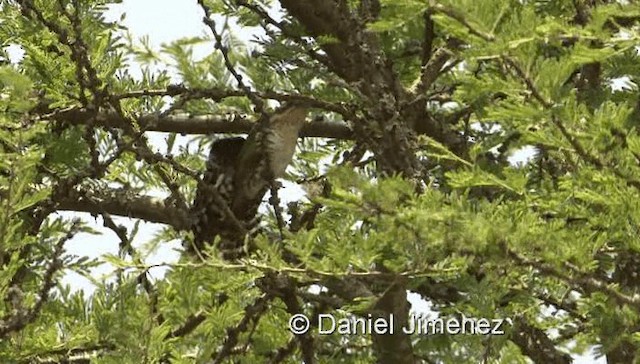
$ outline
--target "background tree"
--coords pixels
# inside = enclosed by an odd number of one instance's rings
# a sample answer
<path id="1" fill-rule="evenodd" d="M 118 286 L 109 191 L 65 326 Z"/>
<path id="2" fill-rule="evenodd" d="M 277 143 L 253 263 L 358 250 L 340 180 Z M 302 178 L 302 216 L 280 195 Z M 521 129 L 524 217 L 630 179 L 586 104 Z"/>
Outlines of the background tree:
<path id="1" fill-rule="evenodd" d="M 122 27 L 103 18 L 108 0 L 2 0 L 0 36 L 3 45 L 18 44 L 26 55 L 17 65 L 0 58 L 0 205 L 0 357 L 3 362 L 90 363 L 155 362 L 456 363 L 503 362 L 570 363 L 573 355 L 594 346 L 611 363 L 631 363 L 638 359 L 639 294 L 640 140 L 638 133 L 638 5 L 630 1 L 421 1 L 361 0 L 199 1 L 211 38 L 182 40 L 164 48 L 184 81 L 171 85 L 166 69 L 135 79 L 125 70 L 129 59 L 148 64 L 159 59 L 156 50 L 136 48 L 117 35 Z M 186 247 L 193 243 L 191 207 L 211 141 L 221 134 L 245 134 L 273 113 L 273 105 L 290 101 L 310 109 L 288 179 L 306 187 L 306 197 L 282 207 L 275 184 L 262 210 L 259 228 L 244 238 L 245 254 L 239 259 L 221 259 L 214 241 L 205 255 L 188 254 L 171 264 L 163 281 L 149 279 L 145 252 L 130 245 L 137 230 L 115 224 L 112 215 L 166 224 L 156 244 L 178 239 Z M 78 233 L 91 231 L 82 221 L 61 218 L 56 211 L 90 212 L 120 238 L 119 255 L 103 258 L 120 268 L 117 281 L 101 284 L 90 298 L 57 284 L 65 270 L 85 272 L 98 262 L 65 254 L 65 243 Z M 511 318 L 504 335 L 399 335 L 409 316 L 408 291 L 419 295 L 439 317 Z M 289 317 L 302 312 L 313 319 L 322 312 L 344 317 L 395 317 L 395 335 L 318 335 L 315 329 L 296 337 L 286 330 Z M 236 20 L 240 27 L 262 27 L 265 33 L 252 49 L 235 39 L 228 22 L 220 23 L 214 13 Z M 191 59 L 191 45 L 212 41 L 216 50 L 199 62 Z M 158 149 L 147 140 L 151 132 L 169 132 L 166 145 Z M 533 152 L 528 163 L 510 164 L 509 157 L 525 148 Z M 193 134 L 188 148 L 175 145 L 179 135 Z"/>

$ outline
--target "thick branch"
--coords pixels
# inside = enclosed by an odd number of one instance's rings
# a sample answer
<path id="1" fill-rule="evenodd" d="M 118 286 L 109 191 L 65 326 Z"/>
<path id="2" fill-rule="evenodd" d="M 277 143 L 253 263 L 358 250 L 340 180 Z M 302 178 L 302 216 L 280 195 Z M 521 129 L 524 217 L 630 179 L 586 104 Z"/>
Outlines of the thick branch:
<path id="1" fill-rule="evenodd" d="M 114 215 L 142 219 L 149 222 L 161 223 L 173 226 L 176 230 L 185 230 L 189 228 L 190 224 L 188 213 L 173 206 L 166 205 L 162 199 L 146 196 L 135 195 L 119 190 L 104 190 L 90 191 L 91 199 L 75 194 L 70 194 L 70 196 L 58 201 L 57 208 L 59 210 L 86 212 L 93 214 L 100 214 L 104 212 Z"/>
<path id="2" fill-rule="evenodd" d="M 408 325 L 410 305 L 407 300 L 406 286 L 405 282 L 398 281 L 388 288 L 380 298 L 375 306 L 375 310 L 379 312 L 373 312 L 374 317 L 383 317 L 389 314 L 393 315 L 396 334 L 374 334 L 372 338 L 378 358 L 378 363 L 416 363 L 410 338 L 400 330 Z"/>
<path id="3" fill-rule="evenodd" d="M 338 42 L 327 42 L 321 45 L 322 49 L 327 53 L 332 65 L 332 71 L 347 81 L 354 82 L 366 77 L 367 73 L 378 67 L 372 65 L 372 58 L 366 55 L 359 43 L 363 41 L 362 36 L 362 26 L 356 23 L 346 5 L 337 5 L 334 1 L 320 0 L 280 0 L 281 5 L 293 16 L 302 23 L 310 34 L 315 37 L 328 36 L 337 38 Z M 373 78 L 377 76 L 379 69 L 367 75 Z"/>
<path id="4" fill-rule="evenodd" d="M 549 338 L 543 330 L 529 325 L 524 319 L 520 318 L 516 320 L 514 330 L 511 339 L 520 349 L 528 357 L 535 363 L 554 364 L 569 364 L 574 362 L 569 354 L 557 350 L 554 343 Z"/>
<path id="5" fill-rule="evenodd" d="M 373 341 L 378 363 L 416 363 L 409 335 L 403 334 L 402 328 L 407 326 L 409 311 L 406 289 L 403 279 L 396 279 L 379 297 L 369 312 L 374 318 L 394 316 L 394 334 L 373 334 Z M 322 285 L 328 288 L 331 293 L 346 301 L 351 301 L 360 298 L 371 298 L 377 296 L 360 280 L 353 279 L 346 277 L 340 279 L 331 278 L 323 281 Z"/>
<path id="6" fill-rule="evenodd" d="M 213 115 L 203 115 L 197 116 L 185 114 L 172 116 L 146 115 L 136 119 L 142 130 L 164 132 L 171 132 L 183 134 L 211 134 L 216 133 L 247 134 L 256 123 L 243 115 L 231 115 L 227 116 Z M 301 137 L 322 137 L 340 139 L 353 139 L 353 132 L 346 123 L 318 121 L 305 125 L 301 131 Z M 54 115 L 54 120 L 74 125 L 85 125 L 87 121 L 92 115 L 87 111 L 80 109 L 72 109 Z M 107 127 L 121 128 L 128 125 L 128 121 L 123 119 L 116 113 L 99 113 L 95 119 L 95 124 Z"/>
<path id="7" fill-rule="evenodd" d="M 366 29 L 363 22 L 350 9 L 346 2 L 338 2 L 327 0 L 280 0 L 282 7 L 303 25 L 309 35 L 316 38 L 329 36 L 337 41 L 321 43 L 322 49 L 327 53 L 332 65 L 331 70 L 345 81 L 356 86 L 358 93 L 365 105 L 364 115 L 367 120 L 363 123 L 355 123 L 358 142 L 368 147 L 376 156 L 379 169 L 386 174 L 400 173 L 410 178 L 420 175 L 421 165 L 415 155 L 416 141 L 412 128 L 416 120 L 402 113 L 402 104 L 407 101 L 407 93 L 400 83 L 393 69 L 393 63 L 386 56 L 379 46 L 379 40 L 376 34 Z M 425 116 L 423 111 L 419 116 Z"/>

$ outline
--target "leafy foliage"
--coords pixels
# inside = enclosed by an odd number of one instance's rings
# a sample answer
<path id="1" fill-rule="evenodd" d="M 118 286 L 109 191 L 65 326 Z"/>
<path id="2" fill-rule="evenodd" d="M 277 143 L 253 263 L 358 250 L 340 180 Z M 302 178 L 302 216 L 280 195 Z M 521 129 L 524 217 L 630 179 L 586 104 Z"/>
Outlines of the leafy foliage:
<path id="1" fill-rule="evenodd" d="M 25 57 L 11 63 L 4 49 L 0 61 L 0 362 L 182 363 L 203 362 L 434 363 L 567 363 L 592 349 L 614 364 L 639 361 L 640 283 L 640 148 L 638 99 L 640 6 L 630 1 L 518 1 L 514 0 L 376 1 L 283 0 L 279 1 L 200 0 L 209 36 L 185 38 L 153 50 L 148 39 L 134 40 L 123 25 L 105 20 L 104 11 L 117 2 L 89 0 L 24 0 L 0 2 L 0 46 L 22 48 Z M 285 206 L 282 192 L 265 201 L 258 229 L 246 236 L 244 257 L 231 261 L 218 257 L 215 244 L 198 257 L 186 256 L 157 265 L 149 263 L 150 254 L 178 240 L 184 248 L 193 241 L 189 212 L 210 142 L 227 134 L 244 134 L 279 103 L 298 102 L 312 109 L 287 177 L 305 190 Z M 419 306 L 412 309 L 435 319 L 470 317 L 505 321 L 503 335 L 319 335 L 316 321 L 309 333 L 295 336 L 287 330 L 292 315 L 303 314 L 313 319 L 326 312 L 342 319 L 396 317 L 398 325 L 408 322 L 407 292 Z M 69 218 L 68 210 L 92 214 L 119 238 L 118 252 L 94 260 L 65 252 L 65 244 L 78 234 L 93 244 L 104 243 L 85 221 Z M 141 250 L 132 245 L 140 221 L 161 222 L 165 227 Z M 97 289 L 90 295 L 59 283 L 71 271 L 90 278 Z M 116 269 L 112 280 L 95 278 L 91 270 L 106 261 Z M 238 34 L 243 28 L 261 34 L 247 44 Z M 196 60 L 193 47 L 212 46 L 208 54 Z M 131 218 L 130 226 L 118 226 L 112 215 Z M 150 270 L 166 269 L 162 279 L 151 279 Z M 526 150 L 534 151 L 522 163 L 512 162 Z"/>

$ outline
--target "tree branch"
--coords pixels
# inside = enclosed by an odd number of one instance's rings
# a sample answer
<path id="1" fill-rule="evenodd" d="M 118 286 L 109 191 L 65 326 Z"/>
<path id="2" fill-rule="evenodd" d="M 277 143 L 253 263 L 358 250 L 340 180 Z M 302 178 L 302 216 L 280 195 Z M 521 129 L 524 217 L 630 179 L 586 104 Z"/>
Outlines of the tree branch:
<path id="1" fill-rule="evenodd" d="M 34 321 L 39 315 L 44 305 L 49 299 L 49 294 L 51 290 L 56 284 L 55 275 L 63 268 L 62 255 L 64 252 L 64 247 L 65 243 L 73 238 L 80 228 L 80 221 L 75 219 L 67 234 L 58 240 L 54 247 L 51 259 L 44 273 L 41 285 L 37 294 L 36 300 L 32 307 L 25 309 L 21 307 L 21 300 L 15 301 L 14 313 L 0 318 L 0 338 L 4 338 L 8 334 L 22 330 L 25 326 Z"/>
<path id="2" fill-rule="evenodd" d="M 169 132 L 184 134 L 212 134 L 216 133 L 247 134 L 255 124 L 253 120 L 238 114 L 225 116 L 215 115 L 201 115 L 197 116 L 188 114 L 164 116 L 155 114 L 141 116 L 136 119 L 141 129 L 148 131 Z M 354 139 L 353 132 L 346 123 L 315 121 L 304 126 L 300 133 L 302 137 L 319 137 L 339 139 Z M 88 111 L 81 109 L 69 109 L 53 115 L 54 120 L 72 125 L 85 125 L 86 121 L 92 116 Z M 108 127 L 122 128 L 128 125 L 128 120 L 122 118 L 115 112 L 103 112 L 95 116 L 95 123 Z"/>
<path id="3" fill-rule="evenodd" d="M 523 318 L 519 318 L 515 322 L 514 330 L 511 336 L 511 340 L 521 349 L 522 353 L 530 358 L 534 363 L 547 364 L 569 364 L 573 362 L 571 356 L 556 349 L 555 344 L 548 337 L 544 331 L 528 324 Z"/>
<path id="4" fill-rule="evenodd" d="M 100 189 L 90 191 L 84 190 L 80 192 L 76 191 L 57 201 L 56 208 L 58 210 L 85 212 L 98 215 L 106 212 L 110 214 L 140 219 L 150 222 L 167 224 L 172 226 L 177 230 L 185 230 L 190 228 L 190 221 L 188 212 L 177 208 L 173 206 L 167 206 L 162 199 L 148 196 L 137 195 L 123 190 L 109 189 Z"/>

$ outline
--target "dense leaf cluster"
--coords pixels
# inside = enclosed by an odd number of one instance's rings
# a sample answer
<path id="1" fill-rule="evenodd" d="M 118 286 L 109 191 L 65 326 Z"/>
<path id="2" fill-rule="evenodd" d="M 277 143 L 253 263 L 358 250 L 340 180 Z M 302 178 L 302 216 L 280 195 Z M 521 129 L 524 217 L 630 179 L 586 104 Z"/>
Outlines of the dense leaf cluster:
<path id="1" fill-rule="evenodd" d="M 388 363 L 568 363 L 591 350 L 611 363 L 630 363 L 640 359 L 640 133 L 639 70 L 640 6 L 630 1 L 404 0 L 259 0 L 199 0 L 209 37 L 183 39 L 154 50 L 147 39 L 135 40 L 121 24 L 105 19 L 105 11 L 119 1 L 77 0 L 6 0 L 0 2 L 0 359 L 1 363 L 219 363 L 223 362 Z M 243 134 L 276 104 L 290 101 L 304 104 L 312 110 L 287 178 L 305 190 L 286 206 L 279 197 L 265 201 L 258 230 L 247 236 L 245 257 L 231 261 L 218 257 L 215 245 L 203 256 L 184 256 L 160 265 L 168 269 L 162 279 L 151 279 L 148 256 L 178 239 L 185 247 L 193 240 L 189 212 L 210 142 L 224 134 Z M 289 317 L 301 313 L 313 318 L 327 312 L 342 318 L 395 316 L 398 325 L 407 324 L 410 297 L 433 317 L 509 318 L 504 335 L 318 335 L 314 326 L 308 334 L 296 336 L 287 331 Z M 67 253 L 64 245 L 73 238 L 90 244 L 108 244 L 90 225 L 97 220 L 119 239 L 118 254 L 92 259 Z M 97 288 L 91 296 L 59 283 L 71 271 L 89 277 Z M 163 230 L 141 247 L 133 243 L 140 221 L 163 223 Z M 92 277 L 91 269 L 105 262 L 114 266 L 113 280 Z M 214 45 L 204 58 L 194 58 L 194 47 Z M 11 62 L 7 47 L 22 49 L 24 56 Z M 260 34 L 248 44 L 238 36 L 247 30 Z M 82 221 L 63 211 L 84 212 Z M 114 215 L 132 220 L 124 227 Z"/>

